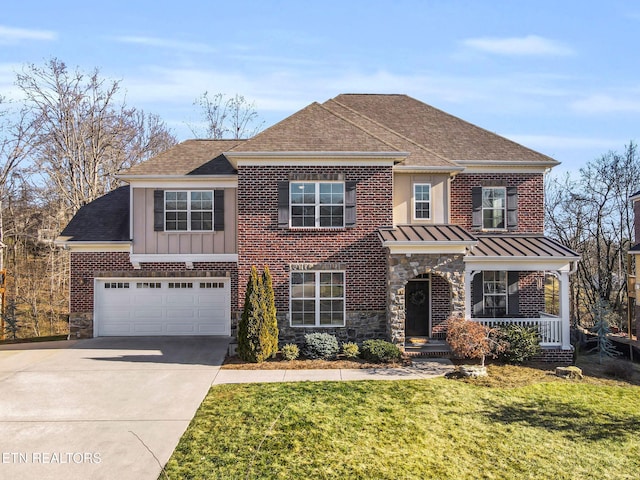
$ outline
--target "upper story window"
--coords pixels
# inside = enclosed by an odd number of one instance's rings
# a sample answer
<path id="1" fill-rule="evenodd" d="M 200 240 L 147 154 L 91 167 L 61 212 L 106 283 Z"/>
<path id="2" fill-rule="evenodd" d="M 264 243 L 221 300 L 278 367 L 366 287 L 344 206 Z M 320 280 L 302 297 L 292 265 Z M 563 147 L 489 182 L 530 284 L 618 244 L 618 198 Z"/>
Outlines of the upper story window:
<path id="1" fill-rule="evenodd" d="M 482 225 L 484 229 L 506 229 L 506 188 L 502 187 L 484 187 L 482 190 Z"/>
<path id="2" fill-rule="evenodd" d="M 431 219 L 431 185 L 427 183 L 417 183 L 413 185 L 414 213 L 414 219 L 420 220 L 425 219 Z"/>
<path id="3" fill-rule="evenodd" d="M 290 226 L 295 227 L 318 227 L 322 228 L 345 227 L 345 186 L 343 182 L 290 182 Z"/>
<path id="4" fill-rule="evenodd" d="M 213 191 L 165 191 L 165 231 L 213 231 Z"/>
<path id="5" fill-rule="evenodd" d="M 472 227 L 485 230 L 516 230 L 518 227 L 518 188 L 515 186 L 478 186 L 472 188 L 472 202 L 473 206 L 472 221 Z"/>

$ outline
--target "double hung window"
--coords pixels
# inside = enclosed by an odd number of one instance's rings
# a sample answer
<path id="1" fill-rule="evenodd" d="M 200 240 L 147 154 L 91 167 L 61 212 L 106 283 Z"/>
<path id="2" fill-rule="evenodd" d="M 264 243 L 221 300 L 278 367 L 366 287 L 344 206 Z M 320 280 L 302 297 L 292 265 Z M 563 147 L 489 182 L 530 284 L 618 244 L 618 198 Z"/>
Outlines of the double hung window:
<path id="1" fill-rule="evenodd" d="M 344 182 L 290 182 L 290 217 L 291 227 L 328 228 L 345 226 L 344 214 L 345 210 L 345 193 Z"/>
<path id="2" fill-rule="evenodd" d="M 213 231 L 213 191 L 166 191 L 164 208 L 165 216 L 165 231 Z"/>
<path id="3" fill-rule="evenodd" d="M 290 309 L 292 326 L 345 326 L 345 273 L 340 271 L 293 271 L 290 278 Z"/>

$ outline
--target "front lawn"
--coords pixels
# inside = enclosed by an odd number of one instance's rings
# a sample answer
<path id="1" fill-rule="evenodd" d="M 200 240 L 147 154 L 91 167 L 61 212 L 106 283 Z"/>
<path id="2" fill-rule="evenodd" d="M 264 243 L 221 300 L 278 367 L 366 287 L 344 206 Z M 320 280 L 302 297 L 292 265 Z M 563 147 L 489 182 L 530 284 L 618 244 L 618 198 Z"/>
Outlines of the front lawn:
<path id="1" fill-rule="evenodd" d="M 309 478 L 374 479 L 637 479 L 640 466 L 640 387 L 591 379 L 579 382 L 557 380 L 547 372 L 519 367 L 492 367 L 490 381 L 429 380 L 226 385 L 213 387 L 184 435 L 160 478 L 183 479 L 304 479 Z"/>

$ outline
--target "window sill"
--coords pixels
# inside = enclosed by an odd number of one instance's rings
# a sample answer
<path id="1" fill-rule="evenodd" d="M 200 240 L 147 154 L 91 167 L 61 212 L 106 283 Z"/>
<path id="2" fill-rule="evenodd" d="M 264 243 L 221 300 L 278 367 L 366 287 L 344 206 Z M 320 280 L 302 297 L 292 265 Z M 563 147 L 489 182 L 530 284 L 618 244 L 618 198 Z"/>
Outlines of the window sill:
<path id="1" fill-rule="evenodd" d="M 292 231 L 297 232 L 335 232 L 346 231 L 348 227 L 289 227 L 285 229 Z"/>
<path id="2" fill-rule="evenodd" d="M 290 324 L 289 326 L 292 328 L 340 328 L 344 328 L 345 326 L 344 324 L 340 325 L 294 325 Z"/>

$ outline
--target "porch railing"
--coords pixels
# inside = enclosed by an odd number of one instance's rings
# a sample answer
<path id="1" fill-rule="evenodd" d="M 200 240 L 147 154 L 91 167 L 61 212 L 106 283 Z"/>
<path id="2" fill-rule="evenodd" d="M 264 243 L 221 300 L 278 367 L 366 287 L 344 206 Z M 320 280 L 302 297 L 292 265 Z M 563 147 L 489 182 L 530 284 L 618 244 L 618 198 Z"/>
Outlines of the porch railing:
<path id="1" fill-rule="evenodd" d="M 556 347 L 562 345 L 562 326 L 560 317 L 553 315 L 541 312 L 539 318 L 473 318 L 471 319 L 489 327 L 497 327 L 511 324 L 536 328 L 541 338 L 540 345 L 543 347 Z"/>

